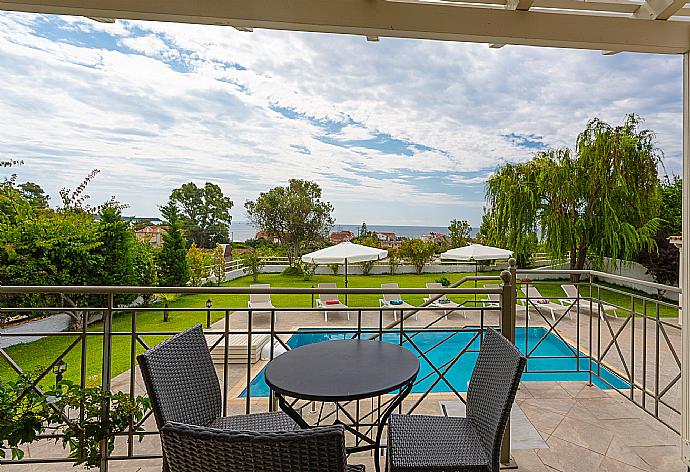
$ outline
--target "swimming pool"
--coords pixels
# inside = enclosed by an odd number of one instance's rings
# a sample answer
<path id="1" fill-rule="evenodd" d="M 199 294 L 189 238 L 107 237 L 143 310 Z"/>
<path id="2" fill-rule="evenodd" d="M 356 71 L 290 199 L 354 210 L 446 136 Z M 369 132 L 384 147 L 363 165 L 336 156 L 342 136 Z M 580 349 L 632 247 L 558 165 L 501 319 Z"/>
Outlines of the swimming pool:
<path id="1" fill-rule="evenodd" d="M 564 342 L 556 335 L 541 327 L 530 327 L 528 332 L 523 328 L 516 328 L 516 345 L 524 355 L 526 347 L 530 350 L 537 346 L 536 350 L 530 354 L 522 380 L 527 382 L 550 381 L 585 381 L 589 379 L 590 360 L 580 351 L 575 359 L 576 348 Z M 471 341 L 477 331 L 461 331 L 457 332 L 420 332 L 412 338 L 418 347 L 441 372 L 445 363 L 452 359 L 471 342 L 469 349 L 478 350 L 480 346 L 479 338 Z M 444 376 L 457 391 L 465 392 L 477 358 L 478 352 L 465 352 Z M 323 341 L 351 338 L 354 332 L 314 333 L 314 329 L 305 328 L 294 334 L 287 343 L 292 348 Z M 614 387 L 620 389 L 629 388 L 629 383 L 602 365 L 600 375 L 606 382 L 593 375 L 592 380 L 594 384 L 603 389 Z M 438 377 L 426 360 L 420 358 L 420 371 L 417 384 L 413 387 L 413 393 L 424 393 Z M 251 383 L 251 397 L 264 397 L 269 395 L 269 389 L 265 382 L 262 370 Z M 451 392 L 450 387 L 441 380 L 433 387 L 432 392 Z M 388 333 L 383 335 L 383 341 L 399 344 L 399 333 Z M 416 354 L 419 353 L 407 342 L 402 343 Z M 541 356 L 571 356 L 567 358 L 545 358 Z M 592 367 L 595 372 L 598 363 L 591 361 Z M 246 389 L 241 396 L 246 396 Z"/>

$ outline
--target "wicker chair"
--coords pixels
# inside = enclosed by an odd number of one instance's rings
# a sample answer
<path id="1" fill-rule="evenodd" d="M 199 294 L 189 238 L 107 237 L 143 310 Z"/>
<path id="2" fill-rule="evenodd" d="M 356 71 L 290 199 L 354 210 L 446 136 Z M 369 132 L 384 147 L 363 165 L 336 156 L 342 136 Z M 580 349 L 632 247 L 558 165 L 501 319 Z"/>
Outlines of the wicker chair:
<path id="1" fill-rule="evenodd" d="M 298 429 L 297 424 L 284 413 L 263 413 L 226 417 L 221 417 L 222 398 L 219 382 L 201 326 L 197 325 L 174 336 L 145 352 L 137 357 L 147 392 L 151 400 L 154 416 L 159 430 L 168 422 L 210 427 L 224 430 L 273 432 Z M 168 470 L 164 453 L 163 470 Z"/>
<path id="2" fill-rule="evenodd" d="M 260 433 L 262 432 L 230 431 L 172 423 L 167 423 L 161 430 L 162 444 L 171 472 L 364 472 L 364 466 L 347 466 L 344 431 L 343 426 L 331 426 L 295 431 Z"/>
<path id="3" fill-rule="evenodd" d="M 389 422 L 387 467 L 390 472 L 441 471 L 445 472 L 472 471 L 498 472 L 501 442 L 526 360 L 513 344 L 493 329 L 487 329 L 467 391 L 467 418 L 417 415 L 392 415 Z"/>

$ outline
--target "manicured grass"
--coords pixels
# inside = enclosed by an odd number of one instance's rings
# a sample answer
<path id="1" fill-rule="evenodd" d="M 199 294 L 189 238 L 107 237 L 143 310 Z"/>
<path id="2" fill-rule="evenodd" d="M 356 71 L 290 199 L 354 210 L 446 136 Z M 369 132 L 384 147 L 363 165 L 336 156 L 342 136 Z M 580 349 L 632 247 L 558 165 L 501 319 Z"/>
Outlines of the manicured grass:
<path id="1" fill-rule="evenodd" d="M 171 304 L 171 308 L 199 308 L 199 312 L 170 312 L 169 321 L 164 323 L 162 311 L 138 312 L 137 317 L 137 331 L 179 331 L 198 323 L 205 324 L 207 295 L 189 295 L 181 297 Z M 6 350 L 24 370 L 32 370 L 42 366 L 49 366 L 78 336 L 61 336 L 45 338 L 29 344 L 13 346 Z M 349 278 L 349 288 L 368 287 L 377 288 L 384 283 L 397 283 L 404 288 L 425 287 L 426 283 L 435 281 L 441 277 L 447 277 L 452 283 L 469 274 L 463 273 L 425 274 L 374 275 L 366 276 L 354 275 Z M 343 275 L 315 275 L 312 280 L 305 281 L 300 277 L 290 277 L 277 274 L 261 274 L 256 283 L 266 283 L 274 287 L 316 287 L 318 283 L 335 282 L 340 287 L 344 287 Z M 101 382 L 102 336 L 89 336 L 86 345 L 86 383 L 95 386 Z M 113 340 L 111 372 L 113 377 L 130 369 L 131 336 L 115 335 Z M 275 294 L 270 297 L 275 307 L 312 307 L 312 295 L 293 295 Z M 215 308 L 247 308 L 248 295 L 218 295 L 210 297 Z M 79 382 L 80 369 L 81 343 L 77 345 L 65 358 L 69 368 L 64 377 Z M 354 294 L 348 297 L 349 306 L 378 307 L 380 294 L 368 295 Z M 556 300 L 564 295 L 560 287 L 561 282 L 538 282 L 538 287 L 543 296 Z M 603 290 L 601 298 L 610 303 L 628 308 L 632 305 L 629 296 Z M 123 312 L 114 315 L 113 332 L 128 332 L 131 328 L 131 314 Z M 0 361 L 0 379 L 14 378 L 14 372 L 5 361 Z M 247 287 L 254 282 L 247 276 L 224 284 L 231 287 Z M 413 305 L 421 304 L 425 295 L 404 295 L 404 300 Z M 659 305 L 661 316 L 676 317 L 676 309 Z M 154 345 L 162 341 L 167 336 L 143 336 L 147 344 Z M 473 299 L 473 295 L 449 296 L 456 302 Z M 102 323 L 96 323 L 88 330 L 94 333 L 103 332 Z M 647 308 L 650 315 L 656 311 L 656 303 L 648 302 Z M 222 318 L 222 312 L 212 312 L 212 323 Z M 581 289 L 582 296 L 588 296 L 589 286 L 583 285 Z M 50 373 L 45 379 L 52 382 L 55 377 Z M 143 347 L 137 343 L 137 353 L 143 352 Z M 636 311 L 641 311 L 641 302 L 637 302 Z M 467 282 L 463 286 L 472 287 L 475 282 Z M 495 272 L 480 275 L 499 275 Z"/>

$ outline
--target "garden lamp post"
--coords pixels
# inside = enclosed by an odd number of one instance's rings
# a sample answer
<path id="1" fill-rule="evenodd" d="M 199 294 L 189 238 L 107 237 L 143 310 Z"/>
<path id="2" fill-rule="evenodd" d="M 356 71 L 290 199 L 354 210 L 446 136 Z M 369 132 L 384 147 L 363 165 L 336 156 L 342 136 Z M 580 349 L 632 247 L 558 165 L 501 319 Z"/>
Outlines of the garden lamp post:
<path id="1" fill-rule="evenodd" d="M 206 326 L 207 329 L 210 329 L 211 307 L 212 309 L 212 301 L 209 297 L 206 302 L 207 313 Z"/>
<path id="2" fill-rule="evenodd" d="M 63 378 L 63 374 L 67 371 L 67 362 L 61 359 L 59 359 L 55 364 L 52 370 L 56 377 L 56 387 Z"/>

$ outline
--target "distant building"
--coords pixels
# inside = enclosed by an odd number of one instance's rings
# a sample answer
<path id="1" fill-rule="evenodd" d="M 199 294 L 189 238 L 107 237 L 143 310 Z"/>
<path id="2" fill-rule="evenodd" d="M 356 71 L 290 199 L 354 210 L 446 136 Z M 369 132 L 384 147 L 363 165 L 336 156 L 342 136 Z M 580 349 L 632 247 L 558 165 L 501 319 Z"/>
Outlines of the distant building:
<path id="1" fill-rule="evenodd" d="M 338 244 L 344 242 L 350 242 L 354 238 L 354 234 L 350 231 L 346 230 L 340 231 L 332 232 L 329 237 L 331 243 Z"/>
<path id="2" fill-rule="evenodd" d="M 259 230 L 255 235 L 255 239 L 258 240 L 264 240 L 269 242 L 278 243 L 278 242 L 277 238 L 272 238 L 272 239 L 268 236 L 268 232 L 264 230 Z"/>
<path id="3" fill-rule="evenodd" d="M 435 244 L 450 244 L 451 240 L 449 236 L 440 233 L 430 232 L 429 234 L 422 236 L 422 240 L 427 242 L 431 242 Z"/>
<path id="4" fill-rule="evenodd" d="M 157 248 L 162 246 L 163 242 L 163 235 L 167 230 L 168 226 L 154 225 L 149 225 L 151 226 L 146 226 L 135 231 L 135 235 L 139 241 L 145 242 L 149 242 L 153 248 Z"/>
<path id="5" fill-rule="evenodd" d="M 395 233 L 391 232 L 373 232 L 369 234 L 371 234 L 378 238 L 381 243 L 381 246 L 385 248 L 399 248 L 401 244 L 401 241 L 399 241 Z"/>
<path id="6" fill-rule="evenodd" d="M 397 237 L 395 233 L 391 232 L 373 232 L 372 234 L 376 236 L 380 241 L 385 242 L 392 242 L 397 241 Z"/>

